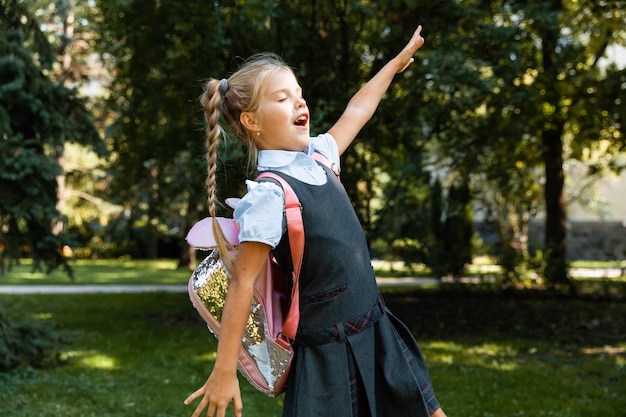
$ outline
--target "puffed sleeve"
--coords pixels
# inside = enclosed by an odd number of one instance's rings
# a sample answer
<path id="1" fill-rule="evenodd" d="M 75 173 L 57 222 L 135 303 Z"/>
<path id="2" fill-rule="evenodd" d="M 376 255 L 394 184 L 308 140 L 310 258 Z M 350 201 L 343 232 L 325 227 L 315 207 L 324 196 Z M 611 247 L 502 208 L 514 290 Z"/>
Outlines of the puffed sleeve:
<path id="1" fill-rule="evenodd" d="M 273 249 L 278 245 L 286 227 L 286 223 L 283 212 L 284 204 L 284 194 L 282 188 L 278 185 L 272 182 L 267 181 L 261 182 L 247 181 L 248 191 L 242 198 L 235 209 L 234 216 L 240 230 L 239 237 L 239 242 L 250 241 L 264 243 L 268 245 Z"/>
<path id="2" fill-rule="evenodd" d="M 340 157 L 336 141 L 332 135 L 328 133 L 324 133 L 310 139 L 315 150 L 319 152 L 327 158 L 331 163 L 335 163 L 339 168 L 340 164 Z"/>

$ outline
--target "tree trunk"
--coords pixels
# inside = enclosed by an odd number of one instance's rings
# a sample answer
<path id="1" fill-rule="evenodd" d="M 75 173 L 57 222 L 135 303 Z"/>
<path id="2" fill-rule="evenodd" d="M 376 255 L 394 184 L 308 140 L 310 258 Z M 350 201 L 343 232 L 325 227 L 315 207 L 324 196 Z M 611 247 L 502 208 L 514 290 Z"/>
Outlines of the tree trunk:
<path id="1" fill-rule="evenodd" d="M 543 148 L 543 159 L 545 167 L 545 186 L 544 190 L 546 207 L 545 234 L 544 239 L 546 257 L 546 263 L 545 277 L 549 285 L 553 286 L 557 284 L 569 284 L 569 279 L 567 275 L 567 262 L 566 215 L 564 189 L 564 178 L 562 144 L 562 124 L 554 129 L 545 130 L 542 134 Z"/>
<path id="2" fill-rule="evenodd" d="M 145 244 L 145 257 L 148 259 L 157 259 L 159 254 L 158 247 L 159 234 L 154 225 L 156 224 L 156 220 L 152 220 L 144 229 L 146 237 Z"/>
<path id="3" fill-rule="evenodd" d="M 185 268 L 190 270 L 194 270 L 196 266 L 197 258 L 195 249 L 185 243 L 181 245 L 177 267 L 179 269 Z"/>
<path id="4" fill-rule="evenodd" d="M 541 132 L 543 161 L 545 168 L 545 180 L 544 195 L 546 207 L 545 233 L 544 240 L 546 259 L 546 268 L 544 274 L 548 285 L 553 287 L 559 284 L 566 284 L 573 289 L 567 273 L 566 211 L 565 206 L 563 158 L 563 147 L 562 136 L 565 123 L 563 119 L 558 89 L 559 83 L 556 59 L 559 34 L 558 16 L 563 10 L 562 0 L 548 0 L 546 4 L 548 11 L 548 16 L 540 30 L 542 43 L 543 83 L 545 90 L 545 107 L 553 110 L 546 112 Z"/>

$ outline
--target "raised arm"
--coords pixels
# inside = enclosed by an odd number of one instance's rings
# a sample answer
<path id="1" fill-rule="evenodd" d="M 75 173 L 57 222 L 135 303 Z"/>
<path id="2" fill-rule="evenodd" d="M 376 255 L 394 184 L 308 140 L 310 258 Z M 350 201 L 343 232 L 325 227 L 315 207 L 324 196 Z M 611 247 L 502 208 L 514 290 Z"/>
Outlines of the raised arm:
<path id="1" fill-rule="evenodd" d="M 424 43 L 421 33 L 422 27 L 418 26 L 409 42 L 398 55 L 391 60 L 371 79 L 352 97 L 342 115 L 329 132 L 336 140 L 340 155 L 346 150 L 366 123 L 370 120 L 396 74 L 405 70 L 414 60 L 413 55 Z"/>

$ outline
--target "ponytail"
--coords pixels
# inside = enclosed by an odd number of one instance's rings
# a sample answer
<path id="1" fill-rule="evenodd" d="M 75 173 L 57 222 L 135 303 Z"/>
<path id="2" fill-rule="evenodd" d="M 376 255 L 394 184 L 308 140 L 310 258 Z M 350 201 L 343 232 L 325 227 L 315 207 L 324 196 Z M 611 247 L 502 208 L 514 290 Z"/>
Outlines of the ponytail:
<path id="1" fill-rule="evenodd" d="M 226 238 L 217 220 L 216 213 L 216 188 L 217 152 L 223 132 L 219 123 L 221 99 L 226 92 L 223 87 L 225 80 L 220 81 L 215 79 L 211 79 L 206 83 L 205 88 L 200 100 L 204 110 L 205 119 L 207 123 L 206 136 L 206 142 L 207 152 L 206 156 L 207 164 L 207 174 L 206 183 L 208 194 L 208 203 L 209 213 L 212 218 L 212 229 L 219 253 L 220 257 L 226 268 L 232 271 L 234 260 L 233 254 L 235 250 L 234 246 Z"/>

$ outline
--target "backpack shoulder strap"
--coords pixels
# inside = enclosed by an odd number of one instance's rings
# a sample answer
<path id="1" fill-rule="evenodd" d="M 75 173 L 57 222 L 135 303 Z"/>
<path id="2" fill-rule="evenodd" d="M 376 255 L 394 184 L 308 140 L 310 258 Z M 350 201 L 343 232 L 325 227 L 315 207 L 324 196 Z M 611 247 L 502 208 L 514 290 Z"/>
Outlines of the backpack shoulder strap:
<path id="1" fill-rule="evenodd" d="M 287 229 L 289 238 L 292 263 L 294 269 L 292 278 L 293 282 L 291 296 L 291 305 L 288 313 L 283 322 L 282 334 L 293 340 L 296 335 L 300 316 L 299 301 L 299 279 L 302 263 L 305 239 L 301 210 L 302 212 L 302 207 L 298 198 L 294 190 L 283 178 L 276 174 L 271 172 L 262 172 L 256 178 L 257 180 L 261 178 L 270 178 L 277 181 L 283 187 L 285 203 L 284 210 L 287 222 Z"/>
<path id="2" fill-rule="evenodd" d="M 338 165 L 334 163 L 331 163 L 330 160 L 320 153 L 316 152 L 314 152 L 312 156 L 315 160 L 323 164 L 329 168 L 335 174 L 338 179 L 340 179 L 340 169 Z"/>

